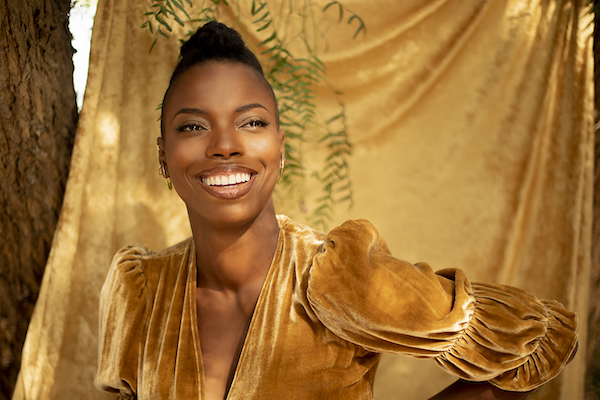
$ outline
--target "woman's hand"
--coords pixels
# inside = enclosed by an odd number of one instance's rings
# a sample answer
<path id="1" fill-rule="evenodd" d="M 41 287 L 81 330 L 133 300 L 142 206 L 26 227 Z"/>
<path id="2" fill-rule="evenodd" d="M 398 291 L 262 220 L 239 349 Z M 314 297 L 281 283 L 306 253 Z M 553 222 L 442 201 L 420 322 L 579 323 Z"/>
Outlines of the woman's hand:
<path id="1" fill-rule="evenodd" d="M 495 399 L 506 400 L 525 400 L 536 391 L 520 392 L 510 392 L 501 390 L 486 382 L 478 383 L 468 382 L 463 380 L 459 380 L 430 399 L 431 400 L 491 400 Z"/>

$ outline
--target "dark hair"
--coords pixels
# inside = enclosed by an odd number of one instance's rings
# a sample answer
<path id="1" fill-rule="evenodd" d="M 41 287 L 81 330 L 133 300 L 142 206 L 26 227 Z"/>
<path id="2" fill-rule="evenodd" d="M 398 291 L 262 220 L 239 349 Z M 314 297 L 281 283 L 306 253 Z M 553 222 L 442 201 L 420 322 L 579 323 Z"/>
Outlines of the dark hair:
<path id="1" fill-rule="evenodd" d="M 200 28 L 182 45 L 180 50 L 181 58 L 176 67 L 172 75 L 163 99 L 163 110 L 168 93 L 184 72 L 194 66 L 202 64 L 210 61 L 239 63 L 250 67 L 263 82 L 268 89 L 273 98 L 275 106 L 275 114 L 277 126 L 279 128 L 279 113 L 276 100 L 275 95 L 271 86 L 266 79 L 262 68 L 255 54 L 247 48 L 240 34 L 235 30 L 215 21 L 211 21 Z M 163 126 L 161 122 L 161 135 L 163 130 Z M 161 112 L 161 120 L 162 122 L 162 111 Z"/>

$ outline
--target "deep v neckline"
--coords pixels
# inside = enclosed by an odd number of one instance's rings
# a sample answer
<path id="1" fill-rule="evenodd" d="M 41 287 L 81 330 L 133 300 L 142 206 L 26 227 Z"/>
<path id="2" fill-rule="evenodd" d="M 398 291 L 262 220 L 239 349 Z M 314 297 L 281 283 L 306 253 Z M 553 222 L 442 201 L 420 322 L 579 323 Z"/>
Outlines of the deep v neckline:
<path id="1" fill-rule="evenodd" d="M 226 394 L 224 400 L 228 400 L 232 399 L 231 395 L 235 392 L 235 384 L 238 378 L 240 367 L 243 363 L 248 346 L 247 345 L 256 324 L 256 316 L 261 309 L 262 311 L 266 289 L 270 284 L 275 269 L 275 265 L 279 264 L 283 247 L 284 233 L 278 218 L 279 231 L 276 249 L 265 277 L 255 306 L 250 318 L 249 325 L 242 342 L 242 346 L 235 364 L 233 376 L 230 383 L 227 387 Z M 189 264 L 189 273 L 192 279 L 189 286 L 190 290 L 187 290 L 188 301 L 191 301 L 192 309 L 191 311 L 193 322 L 192 330 L 194 342 L 194 347 L 198 366 L 200 386 L 199 395 L 199 400 L 204 400 L 205 396 L 204 392 L 206 384 L 205 381 L 205 372 L 200 340 L 198 325 L 197 305 L 195 297 L 198 277 L 196 263 L 196 248 L 195 243 L 192 239 Z"/>

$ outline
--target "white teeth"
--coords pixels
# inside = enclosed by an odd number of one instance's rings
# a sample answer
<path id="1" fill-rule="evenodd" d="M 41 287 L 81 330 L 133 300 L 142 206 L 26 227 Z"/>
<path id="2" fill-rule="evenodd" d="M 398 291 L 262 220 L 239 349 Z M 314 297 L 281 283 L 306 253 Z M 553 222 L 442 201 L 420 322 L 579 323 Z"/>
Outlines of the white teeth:
<path id="1" fill-rule="evenodd" d="M 207 185 L 212 186 L 226 186 L 231 185 L 248 182 L 251 176 L 249 173 L 238 173 L 234 175 L 224 176 L 213 176 L 205 177 L 201 178 L 202 182 Z"/>

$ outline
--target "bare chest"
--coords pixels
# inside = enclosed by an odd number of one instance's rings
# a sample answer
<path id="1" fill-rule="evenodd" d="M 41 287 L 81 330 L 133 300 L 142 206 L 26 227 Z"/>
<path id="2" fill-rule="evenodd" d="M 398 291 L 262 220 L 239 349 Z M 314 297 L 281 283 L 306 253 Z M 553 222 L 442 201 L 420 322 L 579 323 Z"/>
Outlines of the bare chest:
<path id="1" fill-rule="evenodd" d="M 204 391 L 206 400 L 221 400 L 225 399 L 231 385 L 245 340 L 258 295 L 257 292 L 254 299 L 249 299 L 251 304 L 241 304 L 239 299 L 234 297 L 228 298 L 221 298 L 210 296 L 203 296 L 202 289 L 198 288 L 196 294 L 197 320 L 204 375 Z"/>

